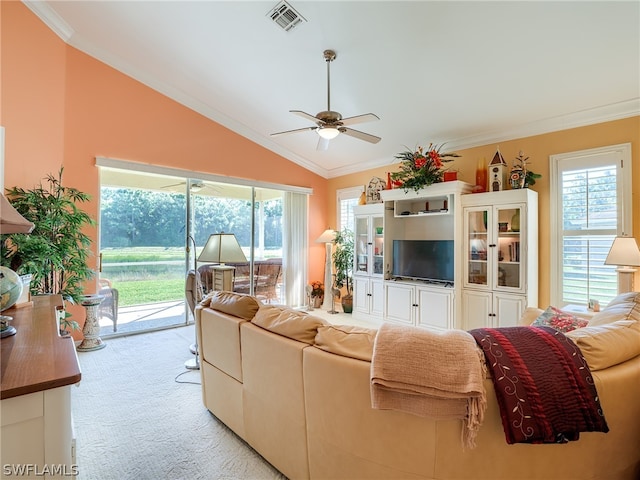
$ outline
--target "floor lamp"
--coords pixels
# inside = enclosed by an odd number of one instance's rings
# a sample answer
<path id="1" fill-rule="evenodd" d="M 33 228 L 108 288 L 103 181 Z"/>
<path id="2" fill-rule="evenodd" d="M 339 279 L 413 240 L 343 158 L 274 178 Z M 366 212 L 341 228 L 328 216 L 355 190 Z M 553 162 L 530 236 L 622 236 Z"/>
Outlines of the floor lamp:
<path id="1" fill-rule="evenodd" d="M 207 263 L 216 263 L 212 267 L 213 279 L 212 283 L 214 291 L 233 291 L 233 274 L 235 267 L 226 265 L 225 262 L 234 263 L 246 263 L 247 259 L 238 242 L 234 234 L 221 232 L 217 234 L 211 234 L 208 239 L 196 262 Z M 199 356 L 197 344 L 195 346 L 195 358 L 185 362 L 185 367 L 189 369 L 199 369 Z"/>
<path id="2" fill-rule="evenodd" d="M 618 294 L 634 291 L 634 276 L 637 269 L 632 267 L 640 266 L 640 251 L 634 237 L 623 237 L 616 237 L 606 258 L 605 265 L 617 265 L 618 279 Z"/>
<path id="3" fill-rule="evenodd" d="M 333 295 L 331 288 L 332 284 L 332 268 L 331 264 L 332 244 L 336 235 L 336 231 L 331 229 L 327 229 L 316 239 L 316 243 L 325 243 L 325 260 L 324 283 L 325 294 L 322 308 L 331 311 L 333 310 L 331 298 Z"/>

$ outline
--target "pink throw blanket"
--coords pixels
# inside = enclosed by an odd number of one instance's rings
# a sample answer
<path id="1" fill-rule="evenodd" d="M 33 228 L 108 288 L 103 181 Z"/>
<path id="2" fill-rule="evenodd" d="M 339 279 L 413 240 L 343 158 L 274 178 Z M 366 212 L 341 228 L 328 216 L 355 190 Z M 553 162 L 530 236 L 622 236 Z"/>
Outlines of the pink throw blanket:
<path id="1" fill-rule="evenodd" d="M 474 339 L 469 333 L 461 330 L 451 330 L 439 333 L 418 328 L 384 323 L 376 336 L 371 367 L 371 391 L 372 407 L 376 409 L 391 409 L 436 419 L 462 419 L 464 424 L 462 432 L 463 445 L 472 449 L 475 445 L 475 437 L 483 419 L 486 406 L 486 400 L 483 382 L 485 378 L 483 356 Z"/>

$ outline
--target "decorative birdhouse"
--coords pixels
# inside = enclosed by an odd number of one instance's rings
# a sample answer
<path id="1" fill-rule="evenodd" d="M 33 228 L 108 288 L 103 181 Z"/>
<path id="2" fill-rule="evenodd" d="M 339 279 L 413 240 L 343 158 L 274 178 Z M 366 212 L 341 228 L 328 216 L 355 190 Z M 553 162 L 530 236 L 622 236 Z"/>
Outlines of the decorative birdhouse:
<path id="1" fill-rule="evenodd" d="M 500 191 L 505 189 L 506 185 L 507 164 L 498 148 L 492 160 L 489 165 L 489 191 Z"/>

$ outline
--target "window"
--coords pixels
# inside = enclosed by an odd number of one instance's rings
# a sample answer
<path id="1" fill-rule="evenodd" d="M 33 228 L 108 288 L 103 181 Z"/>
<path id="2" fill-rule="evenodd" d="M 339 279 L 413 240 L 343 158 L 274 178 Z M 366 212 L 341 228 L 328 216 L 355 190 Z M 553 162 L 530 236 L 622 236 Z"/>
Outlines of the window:
<path id="1" fill-rule="evenodd" d="M 631 232 L 631 153 L 630 144 L 615 146 L 551 156 L 550 162 L 551 182 L 551 265 L 555 266 L 551 273 L 551 302 L 558 305 L 573 304 L 586 305 L 590 299 L 597 299 L 604 306 L 617 295 L 617 274 L 614 266 L 603 265 L 615 236 Z"/>
<path id="2" fill-rule="evenodd" d="M 339 189 L 336 193 L 337 197 L 336 199 L 337 211 L 336 224 L 336 229 L 341 231 L 345 228 L 348 228 L 353 231 L 355 219 L 354 214 L 354 208 L 358 203 L 359 198 L 363 191 L 363 187 L 349 187 L 351 188 Z"/>

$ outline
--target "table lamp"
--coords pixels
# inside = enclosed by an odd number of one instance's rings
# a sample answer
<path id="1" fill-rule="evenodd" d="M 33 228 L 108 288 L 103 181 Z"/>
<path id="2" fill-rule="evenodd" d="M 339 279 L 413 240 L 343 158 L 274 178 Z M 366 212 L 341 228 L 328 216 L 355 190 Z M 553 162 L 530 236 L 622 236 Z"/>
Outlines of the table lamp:
<path id="1" fill-rule="evenodd" d="M 619 236 L 615 238 L 613 243 L 604 263 L 606 265 L 617 265 L 618 279 L 618 294 L 635 291 L 633 283 L 634 275 L 637 269 L 632 267 L 640 266 L 640 250 L 634 238 Z"/>

